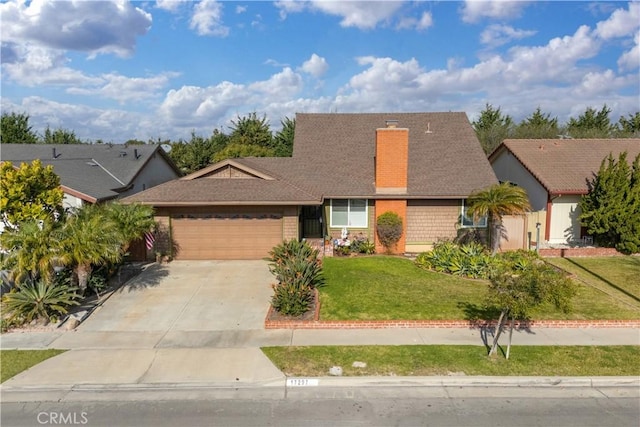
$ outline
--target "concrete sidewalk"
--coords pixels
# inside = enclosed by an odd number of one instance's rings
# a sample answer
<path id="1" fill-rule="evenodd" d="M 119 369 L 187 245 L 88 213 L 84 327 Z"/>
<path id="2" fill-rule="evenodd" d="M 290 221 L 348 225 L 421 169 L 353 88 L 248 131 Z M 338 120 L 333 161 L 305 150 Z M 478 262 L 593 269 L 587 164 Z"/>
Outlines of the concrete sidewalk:
<path id="1" fill-rule="evenodd" d="M 484 340 L 492 340 L 475 329 L 365 329 L 361 330 L 274 330 L 165 332 L 112 332 L 98 331 L 30 332 L 3 334 L 0 338 L 1 349 L 36 349 L 57 348 L 71 350 L 35 366 L 0 385 L 3 401 L 78 400 L 111 397 L 131 399 L 142 398 L 167 399 L 198 396 L 218 396 L 221 390 L 250 389 L 253 394 L 270 396 L 284 394 L 290 385 L 285 374 L 277 369 L 258 347 L 265 346 L 362 345 L 427 345 L 431 344 L 482 345 Z M 640 379 L 623 377 L 603 378 L 564 378 L 482 377 L 450 376 L 446 377 L 415 377 L 323 378 L 312 381 L 313 385 L 360 387 L 363 383 L 394 386 L 411 384 L 437 386 L 572 386 L 631 386 L 636 391 L 640 389 Z M 513 345 L 640 345 L 640 333 L 637 329 L 617 328 L 555 329 L 542 328 L 529 331 L 514 331 Z"/>
<path id="2" fill-rule="evenodd" d="M 492 334 L 479 329 L 459 328 L 417 328 L 395 329 L 378 329 L 313 330 L 309 329 L 286 330 L 282 329 L 270 330 L 261 329 L 245 330 L 198 331 L 132 331 L 128 332 L 114 331 L 85 331 L 19 332 L 0 335 L 0 349 L 42 349 L 47 348 L 70 349 L 152 349 L 175 348 L 253 348 L 269 346 L 357 345 L 481 345 L 492 340 Z M 512 345 L 640 345 L 640 330 L 635 328 L 533 328 L 529 330 L 514 330 Z M 502 334 L 501 343 L 507 342 L 507 334 Z"/>

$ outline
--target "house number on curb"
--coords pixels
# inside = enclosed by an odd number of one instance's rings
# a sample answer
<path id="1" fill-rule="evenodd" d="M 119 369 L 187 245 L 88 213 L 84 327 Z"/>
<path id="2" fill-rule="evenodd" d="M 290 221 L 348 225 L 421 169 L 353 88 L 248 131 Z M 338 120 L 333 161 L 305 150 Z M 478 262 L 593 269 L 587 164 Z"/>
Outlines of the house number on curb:
<path id="1" fill-rule="evenodd" d="M 290 387 L 311 386 L 318 386 L 319 384 L 319 380 L 317 379 L 299 378 L 288 378 L 286 382 L 286 386 Z"/>

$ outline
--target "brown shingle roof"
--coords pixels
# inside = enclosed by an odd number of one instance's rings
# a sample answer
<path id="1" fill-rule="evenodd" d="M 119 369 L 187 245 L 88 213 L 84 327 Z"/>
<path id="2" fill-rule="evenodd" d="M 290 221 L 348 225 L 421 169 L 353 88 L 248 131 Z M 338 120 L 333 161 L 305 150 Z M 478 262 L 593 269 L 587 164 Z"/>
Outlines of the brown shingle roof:
<path id="1" fill-rule="evenodd" d="M 349 197 L 377 198 L 375 187 L 375 153 L 376 129 L 385 127 L 386 120 L 397 120 L 399 128 L 409 128 L 409 157 L 407 194 L 403 198 L 464 198 L 474 191 L 498 182 L 485 156 L 465 113 L 377 113 L 373 114 L 297 114 L 293 158 L 251 158 L 233 159 L 234 163 L 262 173 L 274 179 L 214 179 L 203 177 L 164 184 L 127 199 L 156 204 L 174 201 L 178 203 L 230 203 L 234 202 L 249 203 L 312 201 L 319 204 L 324 198 Z"/>
<path id="2" fill-rule="evenodd" d="M 464 197 L 476 190 L 498 182 L 485 156 L 465 113 L 459 112 L 440 113 L 382 113 L 360 114 L 297 114 L 293 158 L 298 161 L 303 183 L 320 191 L 327 197 L 354 196 L 374 196 L 374 165 L 376 129 L 385 127 L 386 120 L 398 120 L 397 127 L 409 129 L 409 159 L 407 196 L 417 198 Z"/>
<path id="3" fill-rule="evenodd" d="M 588 192 L 587 181 L 593 178 L 598 171 L 602 162 L 611 152 L 616 160 L 620 152 L 628 151 L 627 159 L 630 163 L 640 152 L 640 139 L 509 139 L 504 141 L 502 145 L 491 154 L 490 160 L 494 158 L 505 149 L 510 151 L 522 164 L 543 186 L 550 194 L 584 194 Z"/>

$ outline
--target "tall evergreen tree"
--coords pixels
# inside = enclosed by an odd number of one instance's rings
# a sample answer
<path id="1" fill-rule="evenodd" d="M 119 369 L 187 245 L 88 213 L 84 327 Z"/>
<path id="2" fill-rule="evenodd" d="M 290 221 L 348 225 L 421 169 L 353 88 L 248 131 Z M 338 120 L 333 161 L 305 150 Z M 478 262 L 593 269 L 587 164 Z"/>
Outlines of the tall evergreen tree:
<path id="1" fill-rule="evenodd" d="M 584 113 L 576 119 L 571 117 L 567 125 L 567 130 L 570 136 L 574 138 L 606 138 L 611 137 L 615 127 L 611 122 L 609 115 L 611 113 L 611 109 L 605 104 L 600 111 L 590 107 L 587 108 Z"/>
<path id="2" fill-rule="evenodd" d="M 617 136 L 625 138 L 627 137 L 632 138 L 640 138 L 640 112 L 636 112 L 635 114 L 629 114 L 627 119 L 623 116 L 621 116 L 618 122 L 617 127 Z"/>
<path id="3" fill-rule="evenodd" d="M 277 132 L 273 139 L 273 143 L 275 155 L 279 157 L 289 157 L 292 155 L 295 130 L 295 118 L 293 119 L 286 117 L 281 121 L 282 129 L 278 132 Z"/>
<path id="4" fill-rule="evenodd" d="M 630 168 L 627 159 L 627 152 L 622 152 L 616 161 L 612 154 L 602 161 L 598 174 L 589 183 L 589 193 L 581 198 L 580 205 L 581 210 L 580 221 L 587 228 L 587 232 L 594 237 L 596 243 L 605 247 L 614 247 L 624 253 L 635 253 L 640 251 L 640 155 L 638 155 Z"/>
<path id="5" fill-rule="evenodd" d="M 490 104 L 487 103 L 484 110 L 480 112 L 479 118 L 471 123 L 473 127 L 484 151 L 487 154 L 491 153 L 502 141 L 510 136 L 513 126 L 513 119 L 508 115 L 503 115 L 500 108 L 495 108 Z"/>
<path id="6" fill-rule="evenodd" d="M 539 106 L 531 115 L 520 122 L 514 129 L 513 138 L 541 139 L 550 138 L 556 138 L 560 132 L 557 117 L 551 119 L 550 114 L 543 114 Z"/>

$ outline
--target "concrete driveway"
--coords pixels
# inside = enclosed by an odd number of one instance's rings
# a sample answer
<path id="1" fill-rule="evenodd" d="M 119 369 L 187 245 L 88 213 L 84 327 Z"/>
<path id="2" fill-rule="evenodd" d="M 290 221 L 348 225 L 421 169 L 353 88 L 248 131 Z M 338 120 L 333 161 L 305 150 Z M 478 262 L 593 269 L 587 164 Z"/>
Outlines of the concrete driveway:
<path id="1" fill-rule="evenodd" d="M 263 329 L 272 291 L 270 284 L 275 281 L 265 261 L 175 261 L 168 264 L 154 264 L 117 291 L 99 308 L 76 329 L 80 332 L 115 331 L 122 332 L 162 332 L 167 333 L 193 331 L 231 331 Z"/>

